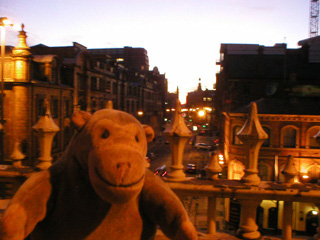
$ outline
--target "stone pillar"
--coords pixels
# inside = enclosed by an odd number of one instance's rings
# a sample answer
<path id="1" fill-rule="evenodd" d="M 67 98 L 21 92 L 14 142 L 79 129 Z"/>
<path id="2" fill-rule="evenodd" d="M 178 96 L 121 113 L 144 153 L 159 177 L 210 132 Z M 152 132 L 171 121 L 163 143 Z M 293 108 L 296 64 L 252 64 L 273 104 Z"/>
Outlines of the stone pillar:
<path id="1" fill-rule="evenodd" d="M 40 147 L 40 155 L 38 159 L 41 162 L 35 167 L 37 167 L 42 170 L 45 170 L 49 168 L 52 164 L 52 159 L 51 152 L 53 139 L 55 135 L 60 129 L 55 123 L 51 116 L 49 104 L 47 100 L 45 100 L 46 113 L 45 116 L 41 116 L 36 124 L 32 127 L 33 129 L 36 133 Z"/>
<path id="2" fill-rule="evenodd" d="M 184 172 L 183 159 L 183 154 L 185 145 L 188 140 L 192 135 L 191 131 L 187 127 L 181 115 L 181 105 L 179 100 L 177 100 L 176 109 L 174 119 L 171 124 L 166 128 L 164 132 L 164 136 L 169 140 L 171 149 L 172 163 L 170 167 L 170 172 L 167 176 L 167 180 L 177 181 L 181 181 L 185 180 L 186 176 Z"/>
<path id="3" fill-rule="evenodd" d="M 286 201 L 284 201 L 283 212 L 283 218 L 282 235 L 282 239 L 285 240 L 291 240 L 292 238 L 292 202 Z"/>
<path id="4" fill-rule="evenodd" d="M 264 140 L 268 138 L 268 136 L 263 129 L 258 118 L 257 106 L 255 102 L 252 102 L 250 106 L 250 115 L 241 130 L 237 134 L 239 138 L 243 143 L 246 153 L 245 169 L 244 170 L 245 173 L 241 180 L 246 184 L 257 185 L 262 181 L 258 175 L 258 157 L 261 145 L 263 144 Z"/>
<path id="5" fill-rule="evenodd" d="M 219 173 L 223 172 L 222 171 L 222 168 L 219 163 L 219 151 L 214 151 L 211 158 L 209 163 L 207 167 L 206 166 L 206 171 L 210 180 L 217 180 L 219 177 Z"/>
<path id="6" fill-rule="evenodd" d="M 241 210 L 240 227 L 237 231 L 237 235 L 241 238 L 248 239 L 258 239 L 261 235 L 259 231 L 258 232 L 258 227 L 256 223 L 256 210 L 259 205 L 261 201 L 260 200 L 248 199 L 238 199 L 239 202 L 241 206 Z"/>
<path id="7" fill-rule="evenodd" d="M 214 197 L 208 197 L 208 201 L 207 216 L 207 230 L 208 234 L 212 234 L 212 235 L 216 233 L 216 205 L 217 199 Z"/>
<path id="8" fill-rule="evenodd" d="M 284 201 L 283 214 L 283 220 L 282 235 L 282 239 L 287 240 L 291 240 L 292 238 L 292 202 L 290 201 Z M 285 183 L 286 185 L 290 185 L 294 183 L 294 178 L 298 173 L 294 163 L 294 157 L 290 155 L 287 157 L 287 161 L 285 166 L 282 172 L 284 175 L 285 179 Z"/>
<path id="9" fill-rule="evenodd" d="M 15 140 L 14 145 L 13 152 L 11 154 L 9 158 L 12 160 L 12 166 L 15 168 L 21 168 L 22 166 L 22 161 L 25 157 L 25 156 L 22 152 L 20 146 L 20 142 L 16 141 Z"/>

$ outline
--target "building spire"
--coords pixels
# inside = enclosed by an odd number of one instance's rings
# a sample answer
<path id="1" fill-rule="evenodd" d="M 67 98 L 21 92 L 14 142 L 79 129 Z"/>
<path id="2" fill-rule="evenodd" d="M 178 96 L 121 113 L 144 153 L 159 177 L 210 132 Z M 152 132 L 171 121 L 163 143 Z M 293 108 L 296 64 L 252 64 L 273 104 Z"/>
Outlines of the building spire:
<path id="1" fill-rule="evenodd" d="M 26 41 L 27 36 L 25 31 L 24 30 L 24 24 L 21 24 L 21 31 L 19 31 L 18 40 L 18 44 L 14 47 L 13 52 L 12 50 L 14 56 L 27 56 L 31 55 L 30 51 L 29 51 L 30 49 L 27 44 Z"/>
<path id="2" fill-rule="evenodd" d="M 201 82 L 201 78 L 199 78 L 198 88 L 197 91 L 200 92 L 202 91 Z"/>
<path id="3" fill-rule="evenodd" d="M 176 95 L 177 93 L 177 98 L 179 101 L 179 87 L 177 85 Z"/>

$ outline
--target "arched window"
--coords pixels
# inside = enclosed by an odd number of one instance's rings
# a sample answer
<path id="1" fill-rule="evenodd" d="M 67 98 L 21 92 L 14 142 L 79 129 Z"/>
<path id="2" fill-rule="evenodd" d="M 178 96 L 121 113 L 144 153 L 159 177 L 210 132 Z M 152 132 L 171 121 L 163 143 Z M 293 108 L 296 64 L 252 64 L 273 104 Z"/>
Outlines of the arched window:
<path id="1" fill-rule="evenodd" d="M 270 145 L 271 132 L 270 128 L 266 127 L 263 127 L 263 130 L 267 133 L 268 137 L 268 139 L 267 139 L 263 142 L 262 147 L 269 147 Z"/>
<path id="2" fill-rule="evenodd" d="M 320 167 L 318 165 L 315 165 L 311 166 L 308 170 L 309 182 L 316 183 L 318 182 L 318 179 L 320 179 Z"/>
<path id="3" fill-rule="evenodd" d="M 241 129 L 243 127 L 239 126 L 235 126 L 233 129 L 233 136 L 232 134 L 233 138 L 233 142 L 232 140 L 233 145 L 241 145 L 242 143 L 238 137 L 237 134 Z"/>
<path id="4" fill-rule="evenodd" d="M 297 137 L 298 131 L 296 127 L 292 126 L 287 126 L 289 127 L 284 127 L 281 132 L 282 132 L 282 137 L 281 139 L 282 147 L 287 148 L 295 148 L 297 144 Z"/>
<path id="5" fill-rule="evenodd" d="M 320 145 L 314 137 L 320 130 L 320 126 L 314 126 L 312 127 L 307 130 L 306 147 L 306 148 L 310 148 L 315 149 L 320 148 Z"/>

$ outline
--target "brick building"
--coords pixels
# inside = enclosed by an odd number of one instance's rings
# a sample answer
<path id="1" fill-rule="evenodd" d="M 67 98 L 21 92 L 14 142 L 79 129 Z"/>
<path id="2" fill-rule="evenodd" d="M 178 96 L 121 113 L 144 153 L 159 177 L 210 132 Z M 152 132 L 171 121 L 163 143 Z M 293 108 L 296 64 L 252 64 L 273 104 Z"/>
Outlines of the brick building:
<path id="1" fill-rule="evenodd" d="M 263 144 L 259 153 L 258 167 L 260 178 L 265 181 L 283 181 L 284 177 L 282 171 L 289 155 L 293 156 L 295 166 L 298 172 L 295 182 L 317 182 L 320 177 L 320 158 L 319 153 L 320 145 L 314 136 L 320 131 L 320 109 L 319 105 L 320 95 L 320 86 L 319 82 L 320 76 L 320 37 L 300 41 L 301 48 L 295 49 L 287 49 L 285 44 L 277 44 L 271 48 L 253 44 L 221 44 L 221 72 L 217 74 L 216 105 L 217 116 L 220 120 L 221 144 L 221 150 L 224 154 L 226 175 L 230 179 L 242 179 L 245 162 L 245 154 L 242 144 L 237 135 L 244 124 L 249 112 L 248 104 L 253 101 L 257 104 L 259 117 L 262 127 L 269 137 Z M 293 208 L 295 225 L 294 230 L 298 232 L 310 231 L 314 233 L 315 229 L 310 230 L 310 216 L 319 210 L 315 204 L 297 203 Z M 266 229 L 278 229 L 282 227 L 278 221 L 278 213 L 283 203 L 275 201 L 263 201 L 260 205 L 262 219 L 259 223 L 260 227 Z"/>
<path id="2" fill-rule="evenodd" d="M 89 49 L 75 41 L 72 46 L 51 47 L 40 44 L 28 48 L 26 41 L 26 32 L 22 29 L 19 34 L 19 44 L 15 47 L 6 46 L 5 62 L 4 87 L 4 160 L 11 153 L 14 142 L 21 142 L 23 152 L 26 156 L 23 165 L 32 165 L 38 154 L 38 143 L 32 129 L 41 115 L 45 114 L 44 101 L 49 100 L 52 116 L 60 131 L 55 135 L 52 152 L 54 158 L 59 157 L 69 142 L 73 134 L 70 118 L 73 112 L 79 109 L 92 112 L 106 107 L 106 103 L 111 99 L 114 108 L 125 111 L 139 118 L 143 122 L 152 126 L 157 133 L 162 130 L 165 98 L 167 94 L 167 78 L 156 68 L 149 72 L 149 65 L 147 51 L 141 48 L 127 48 L 117 50 L 124 53 L 123 58 L 108 54 L 105 50 Z M 138 115 L 138 111 L 142 112 L 142 115 Z"/>

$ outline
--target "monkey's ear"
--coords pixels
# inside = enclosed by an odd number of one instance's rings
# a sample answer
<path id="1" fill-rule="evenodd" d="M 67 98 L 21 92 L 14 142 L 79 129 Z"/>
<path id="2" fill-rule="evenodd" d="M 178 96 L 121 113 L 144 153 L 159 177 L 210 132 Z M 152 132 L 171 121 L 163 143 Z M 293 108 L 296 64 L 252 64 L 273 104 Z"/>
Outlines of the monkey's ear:
<path id="1" fill-rule="evenodd" d="M 92 114 L 88 112 L 84 111 L 78 111 L 74 113 L 73 114 L 71 120 L 77 131 L 79 131 L 89 120 L 92 116 Z"/>
<path id="2" fill-rule="evenodd" d="M 151 126 L 147 125 L 143 125 L 145 124 L 142 125 L 146 135 L 147 141 L 147 142 L 151 142 L 154 138 L 155 134 L 153 128 Z"/>

